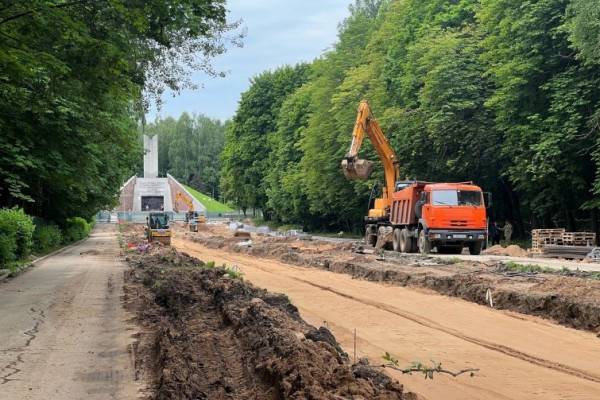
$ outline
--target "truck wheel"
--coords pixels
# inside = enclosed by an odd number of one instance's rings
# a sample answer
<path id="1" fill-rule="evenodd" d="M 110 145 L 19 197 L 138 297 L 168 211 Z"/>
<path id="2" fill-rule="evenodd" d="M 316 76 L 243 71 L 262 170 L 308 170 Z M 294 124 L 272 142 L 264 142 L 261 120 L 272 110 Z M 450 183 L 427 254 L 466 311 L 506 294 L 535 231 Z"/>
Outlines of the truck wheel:
<path id="1" fill-rule="evenodd" d="M 482 243 L 481 241 L 477 241 L 477 242 L 470 243 L 468 247 L 469 247 L 469 253 L 472 255 L 480 255 L 482 248 Z"/>
<path id="2" fill-rule="evenodd" d="M 418 246 L 421 254 L 429 254 L 431 250 L 431 243 L 424 230 L 421 230 L 419 234 Z"/>
<path id="3" fill-rule="evenodd" d="M 411 253 L 412 251 L 412 244 L 413 242 L 411 237 L 409 237 L 409 233 L 408 229 L 404 228 L 400 231 L 400 251 L 403 253 Z"/>
<path id="4" fill-rule="evenodd" d="M 394 229 L 393 238 L 393 250 L 396 252 L 401 252 L 402 250 L 402 246 L 401 239 L 402 241 L 401 235 L 401 231 L 399 228 L 395 228 L 397 229 Z"/>

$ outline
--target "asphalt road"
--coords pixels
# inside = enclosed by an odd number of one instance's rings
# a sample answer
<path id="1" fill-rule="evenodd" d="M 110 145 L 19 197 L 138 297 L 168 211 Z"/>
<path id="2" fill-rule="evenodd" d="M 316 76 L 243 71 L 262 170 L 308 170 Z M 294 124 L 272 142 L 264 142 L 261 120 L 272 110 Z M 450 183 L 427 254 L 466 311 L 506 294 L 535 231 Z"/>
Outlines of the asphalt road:
<path id="1" fill-rule="evenodd" d="M 115 225 L 98 224 L 89 239 L 44 260 L 17 278 L 0 284 L 0 400 L 25 399 L 133 399 L 139 397 L 141 384 L 135 381 L 131 344 L 134 327 L 127 322 L 131 317 L 123 308 L 121 299 L 125 265 L 120 259 Z"/>

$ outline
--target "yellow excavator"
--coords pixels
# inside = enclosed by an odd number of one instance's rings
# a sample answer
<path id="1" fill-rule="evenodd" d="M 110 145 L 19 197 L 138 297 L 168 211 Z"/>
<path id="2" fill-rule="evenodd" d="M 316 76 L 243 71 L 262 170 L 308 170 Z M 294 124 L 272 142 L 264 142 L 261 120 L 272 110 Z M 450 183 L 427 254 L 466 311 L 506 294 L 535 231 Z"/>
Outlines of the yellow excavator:
<path id="1" fill-rule="evenodd" d="M 192 200 L 180 191 L 176 193 L 175 210 L 178 212 L 180 202 L 184 203 L 187 207 L 187 211 L 185 219 L 186 221 L 186 225 L 191 232 L 198 232 L 198 224 L 206 223 L 206 216 L 195 211 L 195 208 Z"/>
<path id="2" fill-rule="evenodd" d="M 355 180 L 359 179 L 363 180 L 369 177 L 373 169 L 373 162 L 358 158 L 358 154 L 363 142 L 365 136 L 368 136 L 380 158 L 384 168 L 385 178 L 385 185 L 382 191 L 382 196 L 374 200 L 374 207 L 369 210 L 368 214 L 368 218 L 375 219 L 385 219 L 389 214 L 390 207 L 392 202 L 392 195 L 395 190 L 395 186 L 399 176 L 399 165 L 395 151 L 392 149 L 379 124 L 373 116 L 369 105 L 367 101 L 363 100 L 359 106 L 356 120 L 353 131 L 351 145 L 345 157 L 342 161 L 342 170 L 347 179 Z"/>
<path id="3" fill-rule="evenodd" d="M 359 159 L 358 154 L 364 139 L 368 137 L 379 156 L 384 169 L 385 181 L 381 197 L 376 198 L 365 219 L 365 242 L 378 248 L 391 246 L 395 251 L 407 253 L 418 251 L 425 255 L 435 248 L 440 252 L 459 254 L 468 246 L 470 254 L 479 254 L 487 237 L 486 208 L 485 200 L 481 188 L 471 182 L 439 183 L 411 180 L 400 180 L 399 161 L 396 154 L 385 137 L 380 126 L 373 116 L 368 103 L 363 100 L 359 106 L 350 148 L 341 163 L 344 175 L 349 179 L 367 179 L 372 171 L 374 165 L 370 161 Z"/>

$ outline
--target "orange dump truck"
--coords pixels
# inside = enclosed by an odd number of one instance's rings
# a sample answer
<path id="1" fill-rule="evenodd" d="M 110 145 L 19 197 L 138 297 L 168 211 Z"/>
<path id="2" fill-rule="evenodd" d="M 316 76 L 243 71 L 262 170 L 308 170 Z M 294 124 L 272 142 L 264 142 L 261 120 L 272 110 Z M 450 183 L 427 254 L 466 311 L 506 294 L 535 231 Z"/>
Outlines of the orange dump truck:
<path id="1" fill-rule="evenodd" d="M 403 181 L 398 179 L 400 172 L 397 157 L 371 113 L 368 103 L 364 100 L 359 107 L 351 145 L 349 150 L 342 162 L 342 169 L 347 179 L 367 179 L 372 171 L 374 163 L 357 157 L 364 137 L 369 137 L 384 167 L 385 179 L 381 197 L 374 200 L 374 204 L 365 218 L 365 240 L 368 245 L 392 246 L 394 250 L 407 253 L 419 251 L 425 255 L 435 248 L 441 253 L 461 253 L 464 247 L 468 247 L 471 254 L 479 254 L 486 240 L 487 232 L 486 206 L 482 190 L 471 182 L 453 183 L 437 183 L 417 181 Z"/>
<path id="2" fill-rule="evenodd" d="M 471 254 L 479 254 L 486 239 L 487 231 L 486 210 L 482 190 L 470 182 L 460 183 L 435 183 L 415 181 L 396 182 L 397 191 L 392 194 L 390 211 L 387 217 L 366 217 L 366 239 L 368 244 L 375 245 L 378 236 L 387 237 L 392 236 L 393 250 L 408 253 L 415 252 L 428 253 L 435 247 L 441 253 L 460 253 L 464 247 L 468 247 Z"/>

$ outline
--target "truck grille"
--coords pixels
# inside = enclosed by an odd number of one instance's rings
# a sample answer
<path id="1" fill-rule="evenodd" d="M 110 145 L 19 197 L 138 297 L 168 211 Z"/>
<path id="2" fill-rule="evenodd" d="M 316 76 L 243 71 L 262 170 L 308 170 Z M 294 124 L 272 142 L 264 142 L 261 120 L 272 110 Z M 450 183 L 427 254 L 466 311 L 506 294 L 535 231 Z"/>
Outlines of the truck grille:
<path id="1" fill-rule="evenodd" d="M 468 221 L 464 220 L 451 220 L 450 222 L 450 226 L 455 227 L 466 227 Z"/>

